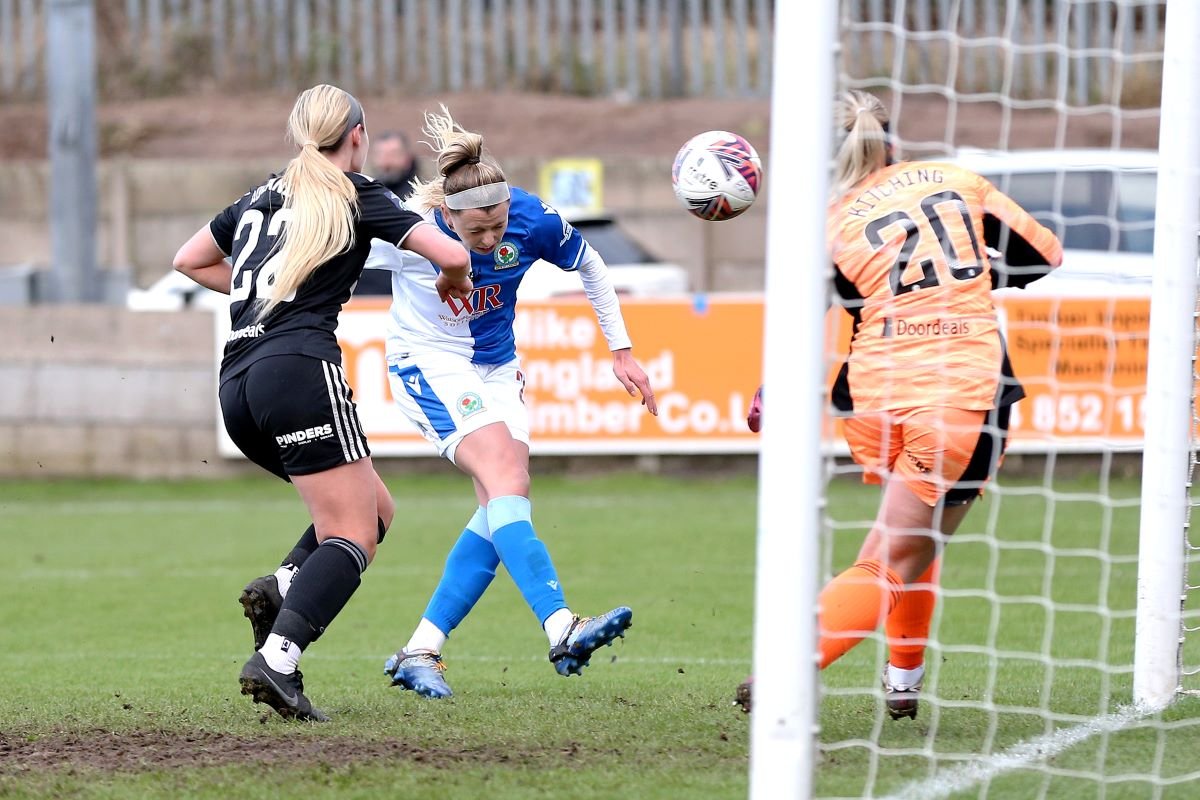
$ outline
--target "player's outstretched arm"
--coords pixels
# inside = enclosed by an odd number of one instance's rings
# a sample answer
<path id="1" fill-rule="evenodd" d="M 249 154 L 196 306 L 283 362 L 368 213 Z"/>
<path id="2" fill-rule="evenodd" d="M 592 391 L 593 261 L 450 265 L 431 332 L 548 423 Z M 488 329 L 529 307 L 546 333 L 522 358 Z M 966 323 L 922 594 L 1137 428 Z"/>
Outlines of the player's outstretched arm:
<path id="1" fill-rule="evenodd" d="M 435 285 L 441 300 L 445 301 L 449 296 L 461 299 L 469 295 L 474 288 L 470 276 L 470 256 L 462 244 L 446 236 L 433 225 L 424 224 L 414 227 L 402 243 L 402 247 L 426 258 L 440 269 Z"/>
<path id="2" fill-rule="evenodd" d="M 984 244 L 1003 255 L 1003 264 L 993 264 L 992 276 L 993 288 L 1023 288 L 1062 264 L 1063 252 L 1061 243 L 1056 236 L 1014 201 L 994 187 L 987 183 L 984 196 Z"/>
<path id="3" fill-rule="evenodd" d="M 641 395 L 642 403 L 652 415 L 657 416 L 658 411 L 654 392 L 649 379 L 643 368 L 632 355 L 631 348 L 624 348 L 613 351 L 613 369 L 616 376 L 632 397 Z"/>

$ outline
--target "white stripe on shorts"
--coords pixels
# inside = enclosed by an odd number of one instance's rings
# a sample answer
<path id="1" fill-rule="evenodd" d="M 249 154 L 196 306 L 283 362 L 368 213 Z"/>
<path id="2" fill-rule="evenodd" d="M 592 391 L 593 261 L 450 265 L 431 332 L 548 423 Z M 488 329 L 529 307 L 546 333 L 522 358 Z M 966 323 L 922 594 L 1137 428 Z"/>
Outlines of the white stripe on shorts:
<path id="1" fill-rule="evenodd" d="M 344 399 L 341 395 L 341 384 L 334 371 L 338 369 L 332 363 L 321 361 L 332 413 L 339 442 L 342 446 L 344 458 L 347 463 L 357 460 L 360 456 L 353 452 L 353 444 L 343 412 Z"/>
<path id="2" fill-rule="evenodd" d="M 341 388 L 341 391 L 338 396 L 342 406 L 347 427 L 351 452 L 357 451 L 357 458 L 364 458 L 368 456 L 368 451 L 356 410 L 351 399 L 352 391 L 345 374 L 344 369 L 340 366 L 334 366 L 335 374 Z"/>

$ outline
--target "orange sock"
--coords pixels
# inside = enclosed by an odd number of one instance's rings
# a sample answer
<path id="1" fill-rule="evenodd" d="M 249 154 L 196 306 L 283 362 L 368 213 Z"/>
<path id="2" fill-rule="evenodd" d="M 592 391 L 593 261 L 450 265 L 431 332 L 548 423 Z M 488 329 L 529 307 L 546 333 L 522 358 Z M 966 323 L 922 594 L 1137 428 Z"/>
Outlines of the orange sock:
<path id="1" fill-rule="evenodd" d="M 899 601 L 886 620 L 885 627 L 889 648 L 889 664 L 901 669 L 914 669 L 922 665 L 937 597 L 935 587 L 940 579 L 940 555 L 921 576 L 908 588 L 903 591 Z"/>
<path id="2" fill-rule="evenodd" d="M 821 670 L 835 661 L 878 627 L 896 605 L 903 590 L 903 582 L 892 570 L 877 560 L 864 560 L 856 563 L 829 582 L 820 594 L 820 632 Z"/>

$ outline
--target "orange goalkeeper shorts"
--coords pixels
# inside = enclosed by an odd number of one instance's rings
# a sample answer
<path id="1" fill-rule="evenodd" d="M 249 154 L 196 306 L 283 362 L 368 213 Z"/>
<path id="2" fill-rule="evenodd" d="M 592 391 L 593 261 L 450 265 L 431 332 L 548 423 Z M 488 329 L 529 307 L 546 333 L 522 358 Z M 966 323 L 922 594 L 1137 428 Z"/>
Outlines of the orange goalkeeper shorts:
<path id="1" fill-rule="evenodd" d="M 989 412 L 937 407 L 923 407 L 857 415 L 844 421 L 844 435 L 853 458 L 864 470 L 864 483 L 879 484 L 887 477 L 898 477 L 925 502 L 933 507 L 959 481 L 972 458 Z"/>

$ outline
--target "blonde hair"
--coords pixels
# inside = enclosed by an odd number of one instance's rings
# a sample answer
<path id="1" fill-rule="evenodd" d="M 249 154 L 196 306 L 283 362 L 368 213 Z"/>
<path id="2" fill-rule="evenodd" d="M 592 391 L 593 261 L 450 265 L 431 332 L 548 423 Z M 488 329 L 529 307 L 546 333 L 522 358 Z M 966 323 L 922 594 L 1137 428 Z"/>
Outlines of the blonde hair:
<path id="1" fill-rule="evenodd" d="M 888 150 L 890 139 L 888 130 L 889 120 L 888 112 L 881 101 L 874 95 L 859 90 L 850 90 L 840 94 L 835 101 L 835 117 L 838 127 L 844 137 L 836 155 L 834 181 L 834 193 L 841 196 L 873 172 L 888 164 Z"/>
<path id="2" fill-rule="evenodd" d="M 445 105 L 441 105 L 441 114 L 426 112 L 423 133 L 431 140 L 425 143 L 435 151 L 438 176 L 430 182 L 415 181 L 412 200 L 419 209 L 426 211 L 442 205 L 447 194 L 452 194 L 481 186 L 506 180 L 502 169 L 484 148 L 482 136 L 466 130 L 454 121 Z"/>
<path id="3" fill-rule="evenodd" d="M 323 83 L 301 92 L 289 116 L 287 136 L 299 149 L 299 154 L 290 161 L 281 177 L 284 209 L 291 211 L 278 248 L 283 265 L 276 273 L 270 299 L 265 299 L 259 314 L 260 319 L 301 286 L 315 270 L 338 254 L 346 252 L 354 245 L 357 210 L 357 190 L 349 178 L 322 153 L 340 147 L 353 126 L 365 123 L 359 102 L 342 89 Z"/>

